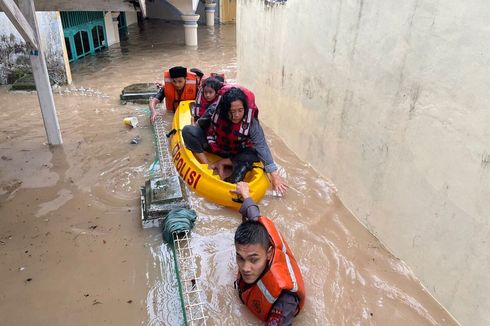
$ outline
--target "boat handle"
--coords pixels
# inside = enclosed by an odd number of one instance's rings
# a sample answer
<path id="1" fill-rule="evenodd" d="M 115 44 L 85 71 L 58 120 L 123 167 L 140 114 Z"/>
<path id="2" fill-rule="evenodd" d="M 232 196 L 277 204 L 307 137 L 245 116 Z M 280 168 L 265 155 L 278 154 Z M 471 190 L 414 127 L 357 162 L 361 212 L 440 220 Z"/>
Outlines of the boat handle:
<path id="1" fill-rule="evenodd" d="M 172 129 L 169 133 L 166 134 L 167 139 L 168 138 L 175 134 L 177 131 L 176 129 Z"/>
<path id="2" fill-rule="evenodd" d="M 243 199 L 241 198 L 237 195 L 237 196 L 236 198 L 232 198 L 232 201 L 238 203 L 243 203 Z"/>

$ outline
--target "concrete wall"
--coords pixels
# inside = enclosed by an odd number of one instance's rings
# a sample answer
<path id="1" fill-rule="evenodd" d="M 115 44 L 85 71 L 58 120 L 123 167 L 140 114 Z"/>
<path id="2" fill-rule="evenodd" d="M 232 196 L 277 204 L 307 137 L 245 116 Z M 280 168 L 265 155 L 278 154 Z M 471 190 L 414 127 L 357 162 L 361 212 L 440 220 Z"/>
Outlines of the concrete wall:
<path id="1" fill-rule="evenodd" d="M 25 46 L 25 42 L 5 14 L 0 11 L 0 84 L 6 84 L 11 83 L 24 73 L 31 71 L 30 59 Z M 36 12 L 41 38 L 41 45 L 44 51 L 50 76 L 53 81 L 60 84 L 66 83 L 67 79 L 65 62 L 63 58 L 63 46 L 62 27 L 60 18 L 57 12 Z"/>
<path id="2" fill-rule="evenodd" d="M 335 183 L 345 204 L 394 254 L 407 262 L 432 294 L 464 325 L 490 325 L 490 78 L 490 3 L 486 0 L 451 1 L 427 0 L 387 1 L 361 0 L 289 0 L 282 5 L 260 0 L 243 0 L 238 2 L 237 33 L 239 81 L 256 92 L 261 118 L 302 158 Z"/>
<path id="3" fill-rule="evenodd" d="M 104 22 L 106 30 L 107 42 L 108 46 L 115 44 L 120 43 L 120 38 L 117 18 L 120 12 L 114 11 L 109 11 L 104 13 Z M 129 26 L 133 24 L 137 23 L 137 11 L 127 11 L 125 13 L 126 21 L 126 25 Z"/>
<path id="4" fill-rule="evenodd" d="M 133 24 L 137 23 L 138 19 L 137 18 L 137 12 L 135 11 L 129 11 L 125 12 L 127 26 L 129 26 Z"/>

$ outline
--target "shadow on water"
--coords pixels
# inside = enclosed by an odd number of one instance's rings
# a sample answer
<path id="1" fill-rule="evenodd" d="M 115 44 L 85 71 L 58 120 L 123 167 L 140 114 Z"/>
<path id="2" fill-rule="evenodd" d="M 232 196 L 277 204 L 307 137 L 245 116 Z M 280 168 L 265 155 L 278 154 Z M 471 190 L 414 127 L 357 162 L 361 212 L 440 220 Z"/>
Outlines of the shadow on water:
<path id="1" fill-rule="evenodd" d="M 142 26 L 129 26 L 127 40 L 92 57 L 88 57 L 72 65 L 74 84 L 55 90 L 55 99 L 64 141 L 64 146 L 53 151 L 47 146 L 36 95 L 29 93 L 11 93 L 0 87 L 2 103 L 0 130 L 1 169 L 0 174 L 0 325 L 79 325 L 93 324 L 152 325 L 175 325 L 181 322 L 180 310 L 170 250 L 163 243 L 159 230 L 142 230 L 139 220 L 139 188 L 149 176 L 150 167 L 155 159 L 154 140 L 146 106 L 129 103 L 123 106 L 119 101 L 119 93 L 126 85 L 162 79 L 162 70 L 174 65 L 198 67 L 207 72 L 225 72 L 227 79 L 235 80 L 237 68 L 234 25 L 199 27 L 199 48 L 185 48 L 183 26 L 178 23 L 149 20 Z M 295 319 L 297 325 L 446 325 L 452 323 L 448 315 L 424 290 L 406 265 L 384 249 L 377 239 L 367 232 L 337 198 L 335 187 L 298 158 L 270 129 L 265 128 L 274 156 L 291 188 L 287 197 L 275 198 L 269 192 L 261 203 L 262 213 L 273 219 L 293 249 L 303 271 L 308 299 L 304 311 Z M 206 298 L 209 325 L 259 325 L 240 302 L 232 285 L 236 271 L 234 259 L 233 234 L 240 221 L 239 213 L 216 205 L 193 195 L 193 202 L 199 218 L 194 230 L 192 244 Z M 128 116 L 137 116 L 139 128 L 128 129 L 121 121 Z M 137 145 L 129 143 L 137 135 L 143 140 Z M 165 119 L 169 125 L 171 117 L 168 113 Z"/>

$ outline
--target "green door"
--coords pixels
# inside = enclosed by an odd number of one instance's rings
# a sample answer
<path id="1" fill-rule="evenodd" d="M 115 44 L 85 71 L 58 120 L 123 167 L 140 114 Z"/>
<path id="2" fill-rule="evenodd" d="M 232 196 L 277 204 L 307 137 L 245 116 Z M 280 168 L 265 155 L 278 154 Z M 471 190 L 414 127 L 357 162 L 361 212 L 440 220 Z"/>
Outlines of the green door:
<path id="1" fill-rule="evenodd" d="M 70 63 L 90 54 L 94 54 L 107 46 L 104 19 L 104 12 L 87 12 L 77 11 L 75 12 L 61 12 L 61 18 L 64 32 L 65 42 Z"/>

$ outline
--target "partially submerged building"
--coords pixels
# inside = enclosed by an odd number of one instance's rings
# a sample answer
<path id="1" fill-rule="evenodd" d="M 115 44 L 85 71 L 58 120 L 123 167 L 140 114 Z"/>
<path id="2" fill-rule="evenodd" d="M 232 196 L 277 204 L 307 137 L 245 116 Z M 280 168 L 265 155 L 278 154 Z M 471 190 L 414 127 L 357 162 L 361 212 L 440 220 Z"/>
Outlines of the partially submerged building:
<path id="1" fill-rule="evenodd" d="M 49 144 L 57 145 L 62 143 L 61 133 L 56 113 L 51 87 L 53 83 L 71 83 L 70 63 L 88 55 L 94 54 L 102 49 L 120 41 L 125 34 L 127 26 L 145 18 L 147 12 L 146 5 L 150 2 L 151 17 L 164 18 L 168 11 L 170 19 L 182 20 L 185 33 L 185 46 L 198 46 L 197 32 L 199 17 L 198 10 L 204 10 L 206 18 L 206 25 L 213 26 L 217 4 L 215 0 L 170 0 L 166 1 L 144 0 L 107 0 L 102 2 L 94 0 L 81 2 L 37 0 L 0 0 L 0 9 L 5 12 L 0 14 L 0 76 L 0 84 L 7 84 L 18 79 L 32 71 L 33 78 L 38 95 Z M 225 20 L 233 21 L 235 16 L 227 9 L 219 11 L 227 14 Z M 228 1 L 226 8 L 235 7 L 228 4 L 236 1 Z"/>
<path id="2" fill-rule="evenodd" d="M 84 1 L 83 3 L 63 2 L 52 3 L 45 0 L 36 0 L 34 4 L 39 31 L 40 40 L 45 56 L 51 83 L 62 84 L 71 82 L 70 68 L 69 63 L 74 62 L 88 55 L 92 55 L 114 44 L 127 37 L 127 27 L 146 17 L 150 18 L 177 21 L 182 21 L 186 32 L 186 45 L 197 46 L 197 25 L 205 25 L 212 26 L 216 22 L 226 23 L 235 21 L 236 1 L 194 0 L 138 0 Z M 11 84 L 31 70 L 28 47 L 22 35 L 4 12 L 0 12 L 0 84 Z M 13 0 L 1 0 L 6 5 Z"/>
<path id="3" fill-rule="evenodd" d="M 105 48 L 120 41 L 127 31 L 127 26 L 136 23 L 140 12 L 134 11 L 44 11 L 36 13 L 40 35 L 41 43 L 45 56 L 50 78 L 52 83 L 63 84 L 71 82 L 71 77 L 69 63 L 75 61 L 88 55 L 92 55 Z M 3 11 L 0 15 L 0 84 L 11 84 L 31 70 L 28 47 L 22 36 Z"/>

